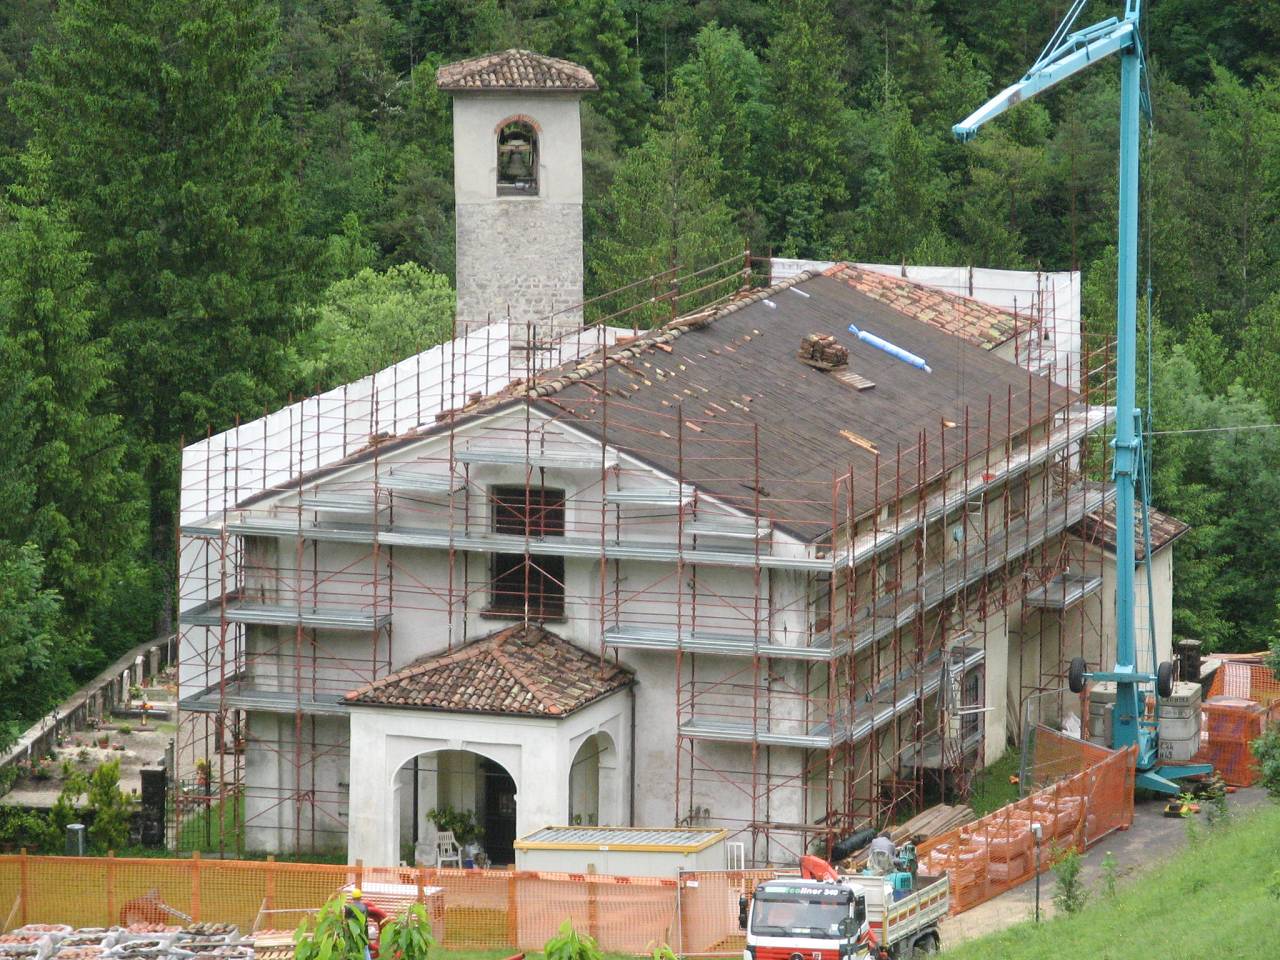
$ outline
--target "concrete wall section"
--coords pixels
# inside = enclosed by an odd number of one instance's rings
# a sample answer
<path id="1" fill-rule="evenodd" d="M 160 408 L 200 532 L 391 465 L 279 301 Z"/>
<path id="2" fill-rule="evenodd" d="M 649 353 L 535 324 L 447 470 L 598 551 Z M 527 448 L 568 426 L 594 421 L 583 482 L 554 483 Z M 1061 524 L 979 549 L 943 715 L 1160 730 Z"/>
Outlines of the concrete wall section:
<path id="1" fill-rule="evenodd" d="M 570 817 L 570 773 L 572 762 L 587 739 L 603 733 L 616 748 L 615 770 L 629 771 L 630 715 L 628 694 L 619 691 L 560 719 L 459 714 L 374 707 L 354 707 L 350 719 L 352 740 L 362 745 L 350 758 L 351 810 L 348 856 L 371 864 L 396 863 L 400 853 L 401 805 L 407 800 L 399 771 L 414 758 L 446 751 L 464 751 L 489 758 L 507 771 L 516 784 L 516 834 L 520 837 L 546 825 L 563 825 Z M 600 816 L 612 822 L 626 821 L 627 790 L 613 788 L 600 790 Z M 462 804 L 463 779 L 453 769 L 436 781 L 459 795 L 448 798 Z"/>

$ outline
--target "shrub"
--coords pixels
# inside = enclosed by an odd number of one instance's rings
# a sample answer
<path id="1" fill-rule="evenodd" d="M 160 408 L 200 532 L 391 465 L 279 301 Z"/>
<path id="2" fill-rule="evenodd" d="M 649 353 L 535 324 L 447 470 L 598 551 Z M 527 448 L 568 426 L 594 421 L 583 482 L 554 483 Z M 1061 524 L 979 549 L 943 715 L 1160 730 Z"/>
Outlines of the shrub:
<path id="1" fill-rule="evenodd" d="M 1274 727 L 1252 742 L 1251 747 L 1253 754 L 1259 765 L 1260 773 L 1260 781 L 1271 797 L 1280 800 L 1280 727 Z"/>
<path id="2" fill-rule="evenodd" d="M 129 735 L 133 729 L 131 725 L 127 723 L 122 723 L 117 726 L 118 732 L 122 735 Z"/>
<path id="3" fill-rule="evenodd" d="M 362 960 L 368 941 L 367 930 L 357 917 L 348 915 L 346 909 L 346 896 L 338 895 L 323 905 L 312 924 L 304 918 L 294 933 L 295 951 L 295 960 Z"/>
<path id="4" fill-rule="evenodd" d="M 428 960 L 428 955 L 435 942 L 432 936 L 429 917 L 423 904 L 414 903 L 403 913 L 388 920 L 384 925 L 380 936 L 379 953 L 381 957 L 390 957 L 396 960 Z"/>
<path id="5" fill-rule="evenodd" d="M 1073 848 L 1069 848 L 1055 854 L 1052 868 L 1057 881 L 1057 891 L 1052 900 L 1058 908 L 1068 914 L 1075 914 L 1082 910 L 1087 900 L 1088 894 L 1081 879 L 1082 859 L 1078 851 Z"/>
<path id="6" fill-rule="evenodd" d="M 545 943 L 543 952 L 545 960 L 602 960 L 603 954 L 595 940 L 589 936 L 577 934 L 570 921 L 567 919 L 560 925 L 558 934 Z"/>
<path id="7" fill-rule="evenodd" d="M 1103 886 L 1105 895 L 1108 900 L 1112 899 L 1116 894 L 1118 874 L 1118 862 L 1111 852 L 1107 851 L 1101 864 L 1101 868 L 1103 876 Z"/>
<path id="8" fill-rule="evenodd" d="M 119 788 L 120 763 L 117 759 L 98 766 L 88 778 L 88 802 L 94 813 L 94 819 L 89 831 L 89 838 L 95 849 L 99 852 L 122 848 L 128 840 L 133 802 Z"/>

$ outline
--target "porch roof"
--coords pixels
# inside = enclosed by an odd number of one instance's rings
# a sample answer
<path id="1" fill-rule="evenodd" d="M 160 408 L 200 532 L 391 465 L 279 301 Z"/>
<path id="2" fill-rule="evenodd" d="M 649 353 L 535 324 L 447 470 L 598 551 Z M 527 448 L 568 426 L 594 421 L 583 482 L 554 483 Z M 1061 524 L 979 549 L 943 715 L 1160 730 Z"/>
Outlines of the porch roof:
<path id="1" fill-rule="evenodd" d="M 577 646 L 533 623 L 519 623 L 495 632 L 448 653 L 424 658 L 386 677 L 346 693 L 344 701 L 353 705 L 402 707 L 451 712 L 531 716 L 556 718 L 570 713 L 633 682 L 631 672 Z"/>

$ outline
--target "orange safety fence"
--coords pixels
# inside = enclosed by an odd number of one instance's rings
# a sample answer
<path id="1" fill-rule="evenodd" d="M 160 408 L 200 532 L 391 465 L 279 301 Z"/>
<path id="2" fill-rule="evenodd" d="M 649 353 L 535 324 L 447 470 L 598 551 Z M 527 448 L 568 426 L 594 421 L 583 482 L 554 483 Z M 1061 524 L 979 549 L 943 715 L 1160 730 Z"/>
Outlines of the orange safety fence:
<path id="1" fill-rule="evenodd" d="M 1037 752 L 1043 747 L 1046 766 L 1052 757 L 1064 769 L 1071 768 L 1072 752 L 1082 760 L 1078 772 L 982 818 L 922 843 L 918 851 L 920 872 L 928 875 L 949 874 L 951 882 L 951 913 L 963 912 L 1018 885 L 1035 875 L 1036 865 L 1032 823 L 1042 825 L 1041 870 L 1048 868 L 1057 852 L 1069 849 L 1083 850 L 1114 830 L 1126 828 L 1132 823 L 1136 749 L 1113 753 L 1042 727 L 1036 730 Z M 1090 764 L 1086 762 L 1100 753 L 1106 755 Z"/>
<path id="2" fill-rule="evenodd" d="M 1270 701 L 1269 707 L 1242 697 L 1216 696 L 1202 705 L 1201 747 L 1195 757 L 1196 761 L 1210 763 L 1225 783 L 1238 787 L 1252 786 L 1257 782 L 1260 772 L 1250 744 L 1268 728 L 1280 720 L 1280 699 Z"/>
<path id="3" fill-rule="evenodd" d="M 427 906 L 436 939 L 449 950 L 538 951 L 566 918 L 610 952 L 641 954 L 667 943 L 683 955 L 740 955 L 744 942 L 738 926 L 738 898 L 783 871 L 759 870 L 682 872 L 670 879 L 506 870 L 393 868 L 192 858 L 186 859 L 44 857 L 0 854 L 0 906 L 6 930 L 31 922 L 103 927 L 131 922 L 215 921 L 233 923 L 245 932 L 294 928 L 342 889 L 360 885 L 369 900 L 394 910 L 416 901 Z M 1086 764 L 1080 772 L 959 830 L 934 838 L 920 847 L 922 873 L 951 873 L 954 912 L 962 911 L 1025 880 L 1034 873 L 1029 827 L 1032 821 L 1043 823 L 1045 844 L 1084 847 L 1132 820 L 1133 754 L 1114 754 L 1042 729 L 1045 757 L 1069 766 L 1073 748 Z"/>
<path id="4" fill-rule="evenodd" d="M 1211 763 L 1225 783 L 1238 788 L 1255 785 L 1259 776 L 1259 768 L 1250 745 L 1269 727 L 1280 721 L 1280 682 L 1268 666 L 1243 660 L 1227 660 L 1215 673 L 1202 708 L 1201 746 L 1194 759 L 1198 762 Z"/>

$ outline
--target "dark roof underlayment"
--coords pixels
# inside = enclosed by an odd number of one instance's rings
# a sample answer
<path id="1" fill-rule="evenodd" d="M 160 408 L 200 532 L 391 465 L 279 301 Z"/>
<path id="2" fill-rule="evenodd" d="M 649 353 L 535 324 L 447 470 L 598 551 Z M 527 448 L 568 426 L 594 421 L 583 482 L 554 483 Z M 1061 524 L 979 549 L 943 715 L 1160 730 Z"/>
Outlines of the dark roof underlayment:
<path id="1" fill-rule="evenodd" d="M 942 469 L 944 420 L 962 436 L 968 409 L 971 457 L 1037 424 L 1069 400 L 1070 391 L 991 354 L 988 350 L 912 317 L 831 277 L 803 274 L 701 318 L 696 313 L 612 354 L 619 358 L 602 370 L 599 359 L 532 391 L 549 414 L 576 419 L 575 425 L 600 438 L 607 419 L 607 441 L 746 513 L 757 510 L 755 452 L 758 437 L 759 515 L 806 541 L 818 540 L 832 528 L 833 477 L 853 470 L 853 514 L 861 516 L 877 503 L 874 479 L 879 458 L 880 502 L 897 491 L 893 479 L 901 468 L 904 495 L 918 474 L 921 450 L 930 475 Z M 803 337 L 828 332 L 849 350 L 848 370 L 876 385 L 859 391 L 837 375 L 803 365 L 795 356 Z M 933 372 L 925 372 L 857 339 L 846 330 L 851 323 L 928 360 Z M 946 453 L 953 468 L 959 452 L 951 442 Z M 600 398 L 607 388 L 607 413 Z"/>
<path id="2" fill-rule="evenodd" d="M 749 514 L 754 513 L 807 542 L 818 541 L 846 517 L 845 503 L 833 518 L 833 479 L 853 471 L 852 512 L 858 517 L 938 475 L 944 465 L 942 438 L 947 433 L 946 468 L 953 468 L 960 455 L 967 414 L 971 457 L 1039 424 L 1071 399 L 1071 391 L 988 352 L 999 338 L 944 332 L 955 325 L 947 309 L 972 302 L 943 292 L 922 321 L 851 286 L 839 263 L 825 277 L 808 271 L 714 307 L 696 311 L 587 358 L 543 373 L 534 382 L 518 381 L 496 393 L 437 416 L 437 421 L 376 445 L 382 455 L 525 401 L 607 443 Z M 832 334 L 849 352 L 847 369 L 825 372 L 803 364 L 796 355 L 803 339 L 813 333 Z M 317 480 L 374 456 L 373 447 L 241 502 L 242 507 Z M 933 370 L 927 373 L 859 340 L 847 330 L 850 323 L 925 358 Z M 840 378 L 850 372 L 875 385 L 862 390 Z M 921 450 L 930 476 L 919 476 Z"/>

